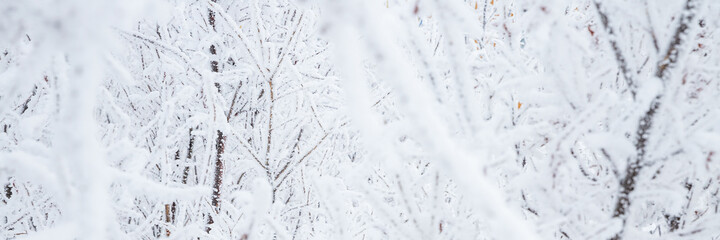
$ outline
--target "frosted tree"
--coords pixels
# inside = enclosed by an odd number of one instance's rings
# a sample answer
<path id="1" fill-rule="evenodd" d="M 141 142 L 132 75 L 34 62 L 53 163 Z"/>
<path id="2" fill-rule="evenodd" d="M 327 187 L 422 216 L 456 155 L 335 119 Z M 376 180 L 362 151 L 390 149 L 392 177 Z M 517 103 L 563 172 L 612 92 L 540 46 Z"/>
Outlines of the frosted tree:
<path id="1" fill-rule="evenodd" d="M 233 1 L 229 0 L 105 1 L 67 1 L 33 0 L 0 2 L 0 237 L 11 239 L 387 239 L 709 239 L 718 238 L 718 169 L 717 164 L 719 71 L 718 38 L 720 4 L 707 0 L 621 1 L 578 0 L 336 1 L 320 0 Z"/>

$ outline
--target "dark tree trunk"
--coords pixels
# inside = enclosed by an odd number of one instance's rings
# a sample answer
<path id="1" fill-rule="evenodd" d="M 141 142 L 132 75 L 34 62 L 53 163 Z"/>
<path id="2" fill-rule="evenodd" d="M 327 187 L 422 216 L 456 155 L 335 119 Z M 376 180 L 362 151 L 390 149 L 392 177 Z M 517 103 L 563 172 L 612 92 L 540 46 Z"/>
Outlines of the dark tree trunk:
<path id="1" fill-rule="evenodd" d="M 225 145 L 225 140 L 226 138 L 221 131 L 217 130 L 216 147 L 216 152 L 214 177 L 213 186 L 213 190 L 211 198 L 211 204 L 213 208 L 214 213 L 219 213 L 220 209 L 220 203 L 221 189 L 223 178 L 224 167 L 222 159 L 222 154 L 224 153 Z M 211 229 L 209 225 L 214 223 L 212 216 L 213 212 L 208 215 L 208 226 L 206 230 L 209 232 Z"/>
<path id="2" fill-rule="evenodd" d="M 213 190 L 211 198 L 212 211 L 208 215 L 208 225 L 206 230 L 209 234 L 211 226 L 214 222 L 212 215 L 220 212 L 220 204 L 221 190 L 223 178 L 224 167 L 222 157 L 225 147 L 225 137 L 222 131 L 217 130 L 216 145 L 216 153 L 214 171 Z M 219 68 L 217 59 L 217 50 L 215 44 L 210 44 L 209 51 L 212 56 L 211 57 L 210 68 L 213 73 L 219 73 Z M 216 29 L 215 13 L 211 8 L 208 13 L 208 21 L 214 33 Z M 219 93 L 221 91 L 219 83 L 214 83 Z M 215 4 L 218 0 L 212 0 Z"/>
<path id="3" fill-rule="evenodd" d="M 620 180 L 620 190 L 615 208 L 612 217 L 621 219 L 623 223 L 623 228 L 610 240 L 621 240 L 624 232 L 624 227 L 631 202 L 630 195 L 634 190 L 636 183 L 637 177 L 643 169 L 642 167 L 647 161 L 646 156 L 647 142 L 652 125 L 663 98 L 663 93 L 659 93 L 652 101 L 648 109 L 640 119 L 638 125 L 635 144 L 636 152 L 636 157 L 629 162 L 627 167 L 625 176 Z M 687 34 L 688 27 L 695 15 L 693 11 L 695 7 L 693 1 L 695 0 L 687 0 L 684 9 L 687 13 L 682 16 L 680 23 L 673 36 L 663 59 L 659 62 L 656 71 L 655 76 L 663 81 L 668 81 L 669 75 L 668 69 L 677 62 L 680 49 L 683 39 Z M 669 228 L 673 231 L 678 229 L 677 223 L 680 217 L 670 216 L 666 216 L 669 220 Z M 602 20 L 606 22 L 607 18 L 601 13 Z"/>

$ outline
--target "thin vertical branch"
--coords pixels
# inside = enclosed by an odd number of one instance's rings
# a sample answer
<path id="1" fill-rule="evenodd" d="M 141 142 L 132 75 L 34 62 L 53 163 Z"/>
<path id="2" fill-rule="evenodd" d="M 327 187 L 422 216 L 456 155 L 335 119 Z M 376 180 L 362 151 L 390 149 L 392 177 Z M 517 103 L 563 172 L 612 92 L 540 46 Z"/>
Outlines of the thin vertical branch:
<path id="1" fill-rule="evenodd" d="M 600 18 L 602 24 L 608 35 L 608 41 L 614 53 L 617 65 L 624 78 L 633 97 L 633 99 L 636 95 L 637 88 L 636 83 L 630 70 L 627 62 L 617 41 L 617 37 L 614 30 L 610 25 L 608 16 L 603 10 L 599 0 L 595 0 L 595 6 L 598 14 Z"/>

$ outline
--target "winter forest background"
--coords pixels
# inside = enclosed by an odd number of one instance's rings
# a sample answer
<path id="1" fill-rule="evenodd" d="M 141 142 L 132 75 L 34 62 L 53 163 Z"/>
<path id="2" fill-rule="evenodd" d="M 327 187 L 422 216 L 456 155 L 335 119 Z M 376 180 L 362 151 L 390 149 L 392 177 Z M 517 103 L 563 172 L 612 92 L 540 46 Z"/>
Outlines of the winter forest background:
<path id="1" fill-rule="evenodd" d="M 720 50 L 720 0 L 275 0 L 0 0 L 0 239 L 361 239 L 603 239 L 720 239 Z"/>

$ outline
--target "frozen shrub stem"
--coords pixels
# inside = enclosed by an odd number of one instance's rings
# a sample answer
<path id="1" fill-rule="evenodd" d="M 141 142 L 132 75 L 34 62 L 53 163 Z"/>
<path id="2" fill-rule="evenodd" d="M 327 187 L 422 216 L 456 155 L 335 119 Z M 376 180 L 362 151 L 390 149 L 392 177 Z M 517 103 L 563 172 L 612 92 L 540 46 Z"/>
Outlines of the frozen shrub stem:
<path id="1" fill-rule="evenodd" d="M 635 148 L 636 154 L 633 160 L 629 160 L 625 174 L 620 181 L 619 192 L 613 213 L 613 217 L 623 220 L 623 229 L 610 239 L 615 240 L 622 239 L 622 235 L 626 226 L 627 213 L 631 205 L 631 200 L 630 195 L 635 189 L 637 178 L 643 169 L 643 165 L 648 161 L 646 157 L 648 140 L 653 123 L 657 113 L 660 108 L 665 91 L 664 90 L 653 98 L 648 109 L 641 117 L 639 121 L 635 137 Z M 670 73 L 672 66 L 676 64 L 683 42 L 688 36 L 688 29 L 692 22 L 695 16 L 695 0 L 687 0 L 685 4 L 679 25 L 673 35 L 666 52 L 658 63 L 656 69 L 654 76 L 663 82 L 663 87 L 670 78 Z M 617 48 L 615 41 L 611 40 L 620 68 L 625 75 L 628 72 L 626 64 L 622 55 Z M 607 23 L 607 17 L 600 9 L 599 3 L 596 0 L 596 6 L 606 29 L 610 29 Z M 628 79 L 628 85 L 633 86 L 632 81 Z M 607 31 L 612 35 L 612 30 Z M 676 229 L 676 227 L 671 227 L 671 229 Z"/>

